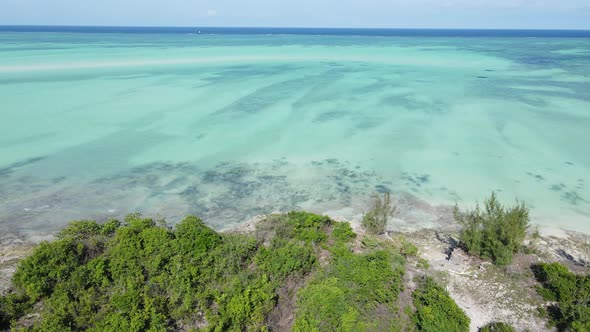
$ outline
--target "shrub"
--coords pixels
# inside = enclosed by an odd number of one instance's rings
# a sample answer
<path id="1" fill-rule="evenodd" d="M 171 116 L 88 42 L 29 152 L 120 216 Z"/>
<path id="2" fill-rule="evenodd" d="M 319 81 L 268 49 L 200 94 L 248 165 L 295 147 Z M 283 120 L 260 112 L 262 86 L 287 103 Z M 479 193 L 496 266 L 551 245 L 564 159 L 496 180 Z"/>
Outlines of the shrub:
<path id="1" fill-rule="evenodd" d="M 312 248 L 308 245 L 304 245 L 279 239 L 274 239 L 269 249 L 262 247 L 255 260 L 261 270 L 279 280 L 283 279 L 289 275 L 294 274 L 300 275 L 309 272 L 316 263 L 316 257 Z"/>
<path id="2" fill-rule="evenodd" d="M 394 304 L 401 289 L 404 271 L 403 258 L 384 250 L 379 250 L 364 254 L 355 254 L 338 245 L 333 252 L 333 263 L 325 268 L 310 284 L 299 292 L 294 331 L 355 331 L 391 329 L 395 326 L 386 317 L 392 317 L 396 311 Z M 375 320 L 375 311 L 380 311 L 382 315 L 379 320 Z"/>
<path id="3" fill-rule="evenodd" d="M 460 213 L 458 207 L 455 207 L 455 219 L 461 224 L 462 228 L 460 238 L 461 243 L 470 254 L 481 257 L 485 259 L 491 259 L 497 266 L 504 266 L 509 264 L 512 260 L 513 254 L 519 250 L 523 244 L 529 224 L 529 211 L 523 203 L 518 202 L 514 206 L 507 208 L 500 204 L 494 192 L 491 197 L 485 201 L 483 211 L 477 205 L 474 210 L 464 213 Z"/>
<path id="4" fill-rule="evenodd" d="M 333 277 L 327 278 L 318 283 L 310 285 L 299 292 L 298 297 L 298 305 L 297 316 L 294 325 L 293 330 L 297 332 L 320 331 L 338 331 L 342 329 L 343 319 L 348 311 L 351 309 L 346 302 L 345 293 L 339 285 L 339 280 Z"/>
<path id="5" fill-rule="evenodd" d="M 42 242 L 34 251 L 32 255 L 24 259 L 19 263 L 18 268 L 13 278 L 14 285 L 35 301 L 44 296 L 49 296 L 56 285 L 66 281 L 76 268 L 81 265 L 83 254 L 83 245 L 71 239 L 62 239 L 52 242 Z"/>
<path id="6" fill-rule="evenodd" d="M 211 258 L 215 263 L 215 267 L 221 267 L 224 269 L 218 273 L 220 274 L 227 275 L 235 275 L 247 268 L 252 262 L 259 249 L 259 242 L 250 236 L 245 235 L 225 234 L 222 239 L 222 244 L 217 247 L 214 252 L 211 252 Z"/>
<path id="7" fill-rule="evenodd" d="M 111 236 L 115 233 L 116 229 L 120 227 L 122 225 L 121 224 L 118 220 L 112 219 L 102 225 L 102 229 L 101 231 L 103 236 Z"/>
<path id="8" fill-rule="evenodd" d="M 276 237 L 289 240 L 294 239 L 304 241 L 310 243 L 323 243 L 327 238 L 325 231 L 333 222 L 328 216 L 322 216 L 311 213 L 299 211 L 293 211 L 286 214 L 274 215 L 269 216 L 264 220 L 257 224 L 257 232 L 262 233 L 272 231 Z"/>
<path id="9" fill-rule="evenodd" d="M 379 194 L 375 194 L 372 198 L 372 205 L 370 209 L 363 217 L 362 221 L 362 225 L 369 233 L 376 234 L 380 234 L 384 232 L 388 220 L 396 211 L 396 207 L 392 204 L 390 195 L 389 191 L 383 194 L 383 199 Z"/>
<path id="10" fill-rule="evenodd" d="M 417 289 L 413 293 L 413 301 L 416 308 L 413 318 L 418 330 L 422 331 L 443 332 L 454 332 L 469 331 L 470 320 L 463 311 L 453 300 L 446 291 L 435 283 L 432 279 L 427 277 L 421 283 Z"/>
<path id="11" fill-rule="evenodd" d="M 366 246 L 371 246 L 375 247 L 384 246 L 390 248 L 395 252 L 400 254 L 406 258 L 414 258 L 418 256 L 419 252 L 418 247 L 409 241 L 405 235 L 401 234 L 396 234 L 386 241 L 378 241 L 378 239 L 366 240 L 368 239 L 363 239 L 362 243 Z"/>
<path id="12" fill-rule="evenodd" d="M 421 258 L 419 258 L 417 263 L 416 266 L 418 268 L 425 269 L 429 269 L 430 267 L 429 261 L 425 259 Z"/>
<path id="13" fill-rule="evenodd" d="M 508 324 L 500 322 L 493 322 L 495 323 L 490 323 L 483 327 L 479 329 L 479 332 L 516 332 L 516 331 L 513 327 Z"/>
<path id="14" fill-rule="evenodd" d="M 337 241 L 342 242 L 347 242 L 352 239 L 356 238 L 357 234 L 353 231 L 349 223 L 347 222 L 336 222 L 335 221 L 334 226 L 332 233 L 332 237 Z"/>
<path id="15" fill-rule="evenodd" d="M 271 216 L 267 231 L 275 235 L 261 241 L 249 235 L 220 234 L 209 228 L 197 217 L 188 216 L 173 229 L 137 214 L 128 215 L 122 224 L 115 220 L 102 224 L 91 221 L 76 221 L 60 232 L 57 241 L 41 243 L 29 257 L 21 261 L 14 277 L 15 291 L 0 299 L 0 329 L 16 322 L 15 331 L 166 331 L 200 327 L 207 331 L 267 331 L 272 309 L 285 310 L 276 303 L 290 306 L 298 293 L 295 329 L 358 331 L 369 330 L 388 330 L 394 327 L 393 320 L 398 311 L 394 304 L 402 286 L 404 258 L 388 248 L 381 250 L 377 248 L 366 249 L 364 254 L 353 253 L 346 243 L 355 236 L 348 223 L 334 223 L 327 217 L 304 212 L 293 212 L 288 214 Z M 320 251 L 327 259 L 321 268 L 317 262 Z M 33 311 L 40 314 L 24 320 L 18 320 Z M 313 281 L 300 290 L 308 279 Z M 293 287 L 284 287 L 290 282 Z"/>
<path id="16" fill-rule="evenodd" d="M 363 248 L 370 249 L 374 249 L 382 247 L 382 243 L 372 236 L 367 236 L 365 235 L 361 240 L 361 246 L 362 244 Z"/>
<path id="17" fill-rule="evenodd" d="M 404 241 L 401 247 L 400 252 L 404 257 L 417 257 L 419 251 L 417 247 L 411 243 L 406 241 Z"/>
<path id="18" fill-rule="evenodd" d="M 59 239 L 70 238 L 79 239 L 77 240 L 87 239 L 93 236 L 101 235 L 102 231 L 102 226 L 95 221 L 84 220 L 80 221 L 73 221 L 69 223 L 67 227 L 59 232 L 56 236 Z"/>
<path id="19" fill-rule="evenodd" d="M 31 305 L 30 299 L 26 296 L 22 294 L 8 294 L 8 295 L 0 297 L 0 330 L 8 329 L 13 320 L 15 320 L 22 316 L 29 309 Z"/>
<path id="20" fill-rule="evenodd" d="M 193 216 L 189 216 L 176 225 L 175 235 L 180 249 L 183 253 L 194 255 L 200 255 L 215 247 L 221 243 L 221 236 L 205 225 L 201 219 Z"/>
<path id="21" fill-rule="evenodd" d="M 275 297 L 274 289 L 269 280 L 264 275 L 250 282 L 248 286 L 232 290 L 228 293 L 221 295 L 217 300 L 220 306 L 219 312 L 221 320 L 217 325 L 224 331 L 230 330 L 233 331 L 243 331 L 242 326 L 251 326 L 249 330 L 254 331 L 266 330 L 262 328 L 266 314 L 273 308 Z"/>
<path id="22" fill-rule="evenodd" d="M 289 234 L 289 238 L 310 242 L 319 243 L 324 241 L 327 237 L 325 233 L 325 228 L 330 225 L 332 222 L 329 217 L 305 212 L 291 212 L 287 214 L 287 224 L 293 227 L 291 234 Z"/>
<path id="23" fill-rule="evenodd" d="M 328 268 L 327 275 L 337 277 L 341 282 L 348 298 L 361 308 L 370 307 L 378 303 L 389 303 L 395 301 L 400 290 L 404 271 L 398 264 L 394 265 L 395 261 L 404 260 L 384 250 L 379 250 L 365 254 L 357 254 L 347 253 L 334 258 L 334 263 Z"/>
<path id="24" fill-rule="evenodd" d="M 548 312 L 551 324 L 557 327 L 559 331 L 590 331 L 590 275 L 577 275 L 571 272 L 564 266 L 558 263 L 547 264 L 543 263 L 533 267 L 533 271 L 537 280 L 541 283 L 542 288 L 538 289 L 539 294 L 549 301 L 555 303 L 550 306 Z"/>

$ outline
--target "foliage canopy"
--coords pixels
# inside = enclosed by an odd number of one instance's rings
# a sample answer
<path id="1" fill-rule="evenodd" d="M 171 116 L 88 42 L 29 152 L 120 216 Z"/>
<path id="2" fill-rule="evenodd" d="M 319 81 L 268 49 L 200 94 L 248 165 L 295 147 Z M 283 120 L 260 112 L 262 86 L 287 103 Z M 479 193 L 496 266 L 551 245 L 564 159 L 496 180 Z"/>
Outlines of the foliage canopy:
<path id="1" fill-rule="evenodd" d="M 403 286 L 406 258 L 415 255 L 417 250 L 403 239 L 399 243 L 368 236 L 362 241 L 371 244 L 358 253 L 358 245 L 351 242 L 357 237 L 348 223 L 336 222 L 326 217 L 304 212 L 291 212 L 286 214 L 272 215 L 257 224 L 256 234 L 248 235 L 215 232 L 194 216 L 186 217 L 173 229 L 138 214 L 129 215 L 123 222 L 112 220 L 103 224 L 92 221 L 76 221 L 57 234 L 55 242 L 42 242 L 27 259 L 21 260 L 13 280 L 14 292 L 0 298 L 0 329 L 11 328 L 21 331 L 165 331 L 173 330 L 202 331 L 267 331 L 276 326 L 272 318 L 281 301 L 294 303 L 290 312 L 295 315 L 289 326 L 296 331 L 375 331 L 399 329 L 399 308 L 395 305 Z M 450 298 L 441 295 L 442 302 L 431 303 L 423 301 L 434 286 L 428 283 L 428 290 L 416 292 L 415 303 L 420 303 L 416 324 L 423 329 L 429 324 L 423 320 L 426 306 L 436 321 L 459 319 L 454 324 L 464 325 L 465 321 Z M 284 285 L 298 285 L 292 289 Z M 442 307 L 451 305 L 450 311 Z"/>
<path id="2" fill-rule="evenodd" d="M 456 332 L 469 331 L 470 320 L 452 299 L 449 295 L 448 292 L 434 282 L 432 278 L 426 277 L 422 281 L 417 289 L 413 292 L 413 298 L 416 311 L 413 318 L 419 331 L 438 332 Z"/>
<path id="3" fill-rule="evenodd" d="M 475 209 L 464 213 L 459 212 L 458 207 L 455 207 L 455 219 L 461 224 L 462 228 L 460 238 L 461 243 L 470 254 L 492 260 L 497 266 L 504 266 L 510 264 L 514 253 L 521 249 L 529 225 L 529 209 L 521 202 L 517 202 L 515 206 L 507 207 L 503 206 L 498 200 L 496 194 L 492 193 L 489 199 L 485 200 L 483 210 L 477 205 Z"/>
<path id="4" fill-rule="evenodd" d="M 542 287 L 538 289 L 539 294 L 547 300 L 553 303 L 547 310 L 552 325 L 555 325 L 559 331 L 576 331 L 583 332 L 590 331 L 590 275 L 577 275 L 569 271 L 567 267 L 558 263 L 552 263 L 550 264 L 542 263 L 533 267 L 536 279 L 540 282 Z"/>

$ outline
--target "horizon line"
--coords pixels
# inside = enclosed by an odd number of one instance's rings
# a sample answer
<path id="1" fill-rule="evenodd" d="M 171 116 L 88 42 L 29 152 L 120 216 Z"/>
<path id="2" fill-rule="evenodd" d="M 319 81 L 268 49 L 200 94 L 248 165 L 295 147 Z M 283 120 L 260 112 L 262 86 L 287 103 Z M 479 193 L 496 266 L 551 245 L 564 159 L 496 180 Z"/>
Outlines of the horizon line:
<path id="1" fill-rule="evenodd" d="M 418 28 L 406 27 L 401 28 L 399 27 L 322 27 L 300 26 L 220 26 L 176 25 L 82 25 L 66 24 L 62 25 L 50 24 L 0 24 L 0 28 L 7 27 L 64 27 L 81 28 L 195 28 L 232 29 L 318 29 L 341 30 L 450 30 L 479 31 L 483 30 L 496 31 L 579 31 L 590 32 L 590 29 L 553 28 L 431 28 L 422 27 Z"/>

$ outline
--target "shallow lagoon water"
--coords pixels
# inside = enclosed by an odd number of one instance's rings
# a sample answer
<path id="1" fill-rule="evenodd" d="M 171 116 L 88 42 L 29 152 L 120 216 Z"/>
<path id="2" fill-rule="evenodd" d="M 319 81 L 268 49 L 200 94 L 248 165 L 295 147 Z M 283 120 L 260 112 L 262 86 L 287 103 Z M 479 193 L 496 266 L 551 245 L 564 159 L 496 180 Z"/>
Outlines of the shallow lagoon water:
<path id="1" fill-rule="evenodd" d="M 375 192 L 408 193 L 433 204 L 460 204 L 468 207 L 495 190 L 505 202 L 518 198 L 530 205 L 536 225 L 590 232 L 590 38 L 483 38 L 278 35 L 228 35 L 0 32 L 0 228 L 27 233 L 54 231 L 71 219 L 120 217 L 131 212 L 165 216 L 172 222 L 189 213 L 197 214 L 219 229 L 259 214 L 302 208 L 318 212 L 337 211 L 358 214 L 366 197 Z"/>

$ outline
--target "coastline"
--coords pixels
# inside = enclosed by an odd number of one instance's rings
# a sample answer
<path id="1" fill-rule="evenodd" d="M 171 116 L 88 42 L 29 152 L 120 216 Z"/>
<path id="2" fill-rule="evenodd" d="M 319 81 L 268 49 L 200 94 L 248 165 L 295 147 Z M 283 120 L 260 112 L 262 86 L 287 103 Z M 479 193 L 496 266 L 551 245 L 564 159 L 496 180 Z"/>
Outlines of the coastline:
<path id="1" fill-rule="evenodd" d="M 392 203 L 397 207 L 396 212 L 387 223 L 386 230 L 391 233 L 412 233 L 424 230 L 433 230 L 441 232 L 454 233 L 459 232 L 460 226 L 454 219 L 453 213 L 454 205 L 436 203 L 422 199 L 413 194 L 406 192 L 392 194 Z M 222 224 L 217 220 L 213 221 L 196 213 L 193 214 L 203 219 L 210 227 L 220 232 L 232 232 L 241 229 L 245 231 L 252 230 L 256 223 L 271 214 L 284 213 L 294 210 L 307 211 L 321 215 L 325 215 L 336 221 L 349 222 L 355 231 L 361 231 L 360 221 L 365 211 L 369 209 L 370 195 L 356 195 L 349 197 L 349 205 L 338 201 L 330 201 L 313 205 L 303 204 L 294 208 L 278 208 L 270 212 L 258 214 L 234 223 Z M 11 227 L 0 227 L 5 235 L 0 239 L 0 246 L 4 247 L 22 243 L 36 244 L 45 241 L 52 241 L 54 233 L 67 225 L 72 220 L 68 220 L 38 232 L 32 229 L 18 229 L 14 224 L 10 224 Z M 565 239 L 572 238 L 582 241 L 587 241 L 590 236 L 590 231 L 571 229 L 537 223 L 533 215 L 531 219 L 531 228 L 538 229 L 542 237 Z M 184 216 L 179 213 L 173 213 L 174 219 L 168 221 L 166 212 L 174 211 L 173 207 L 164 207 L 160 213 L 146 213 L 145 216 L 157 219 L 166 219 L 171 226 Z M 110 213 L 88 218 L 103 222 L 113 218 L 121 219 L 126 215 L 114 215 Z M 471 206 L 458 205 L 460 209 L 471 208 Z M 235 218 L 237 214 L 233 213 L 229 218 Z M 223 216 L 216 218 L 221 220 Z M 184 213 L 189 215 L 194 213 Z"/>
<path id="2" fill-rule="evenodd" d="M 387 223 L 386 232 L 408 234 L 429 230 L 453 234 L 459 232 L 460 226 L 454 219 L 453 213 L 454 205 L 440 204 L 427 201 L 407 192 L 392 194 L 392 202 L 397 208 L 396 212 Z M 349 222 L 356 232 L 363 232 L 360 223 L 364 213 L 369 209 L 370 195 L 356 195 L 350 197 L 350 204 L 343 204 L 336 201 L 319 204 L 312 206 L 305 205 L 292 209 L 277 209 L 271 212 L 255 215 L 238 222 L 224 225 L 218 222 L 212 223 L 206 218 L 201 217 L 198 212 L 194 215 L 202 218 L 210 227 L 220 232 L 248 232 L 253 231 L 256 223 L 271 214 L 284 213 L 294 210 L 300 210 L 328 216 L 335 221 Z M 64 227 L 72 220 L 63 221 L 63 225 L 56 225 L 57 229 L 37 231 L 31 229 L 19 230 L 14 226 L 2 229 L 4 234 L 0 239 L 0 248 L 9 248 L 21 245 L 34 245 L 44 241 L 52 241 L 54 233 Z M 531 217 L 531 226 L 537 229 L 544 238 L 561 239 L 572 239 L 576 242 L 585 243 L 590 241 L 590 230 L 586 231 L 562 228 L 557 226 L 543 225 L 536 222 L 534 217 Z M 113 218 L 122 219 L 125 215 L 115 216 L 106 214 L 95 219 L 101 223 Z M 155 219 L 167 218 L 164 213 L 144 214 Z M 174 211 L 172 207 L 167 207 L 162 210 L 166 212 Z M 168 220 L 169 225 L 173 226 L 178 220 Z M 177 212 L 173 214 L 181 217 Z M 460 205 L 461 209 L 466 208 Z"/>
<path id="3" fill-rule="evenodd" d="M 257 307 L 246 301 L 254 288 L 268 299 L 282 294 L 263 290 L 269 276 L 275 277 L 288 304 L 276 312 L 291 322 L 300 308 L 297 290 L 325 270 L 309 268 L 316 261 L 320 268 L 337 263 L 340 254 L 365 256 L 382 244 L 394 247 L 401 261 L 386 258 L 386 268 L 372 271 L 369 264 L 353 271 L 351 260 L 341 266 L 356 275 L 384 276 L 402 266 L 404 271 L 383 283 L 360 281 L 382 291 L 395 282 L 396 294 L 385 296 L 392 309 L 383 315 L 413 322 L 408 312 L 421 309 L 413 302 L 421 281 L 433 279 L 444 294 L 470 318 L 473 332 L 492 322 L 506 322 L 519 331 L 555 331 L 541 311 L 557 303 L 538 290 L 544 282 L 536 273 L 537 264 L 556 262 L 573 274 L 590 275 L 590 155 L 584 154 L 590 137 L 590 101 L 587 87 L 590 80 L 590 30 L 467 30 L 389 29 L 0 26 L 0 98 L 7 111 L 0 146 L 0 297 L 14 290 L 11 283 L 21 261 L 50 240 L 72 220 L 122 220 L 127 213 L 142 212 L 147 219 L 129 218 L 121 231 L 92 222 L 91 241 L 68 240 L 92 254 L 78 256 L 72 262 L 95 258 L 104 285 L 99 303 L 118 298 L 116 271 L 137 271 L 131 278 L 145 280 L 145 298 L 158 298 L 146 273 L 168 277 L 162 286 L 183 279 L 188 318 L 207 324 L 192 300 L 199 298 L 196 283 L 208 291 L 220 282 L 212 278 L 209 284 L 196 276 L 203 274 L 232 270 L 240 287 L 219 287 L 219 296 L 208 310 L 218 311 L 229 293 L 242 309 Z M 473 237 L 462 231 L 452 212 L 456 202 L 461 210 L 473 209 L 491 190 L 504 202 L 524 201 L 519 218 L 473 217 Z M 396 211 L 384 228 L 374 229 L 362 217 L 379 215 L 370 198 L 373 193 L 392 195 Z M 142 233 L 118 258 L 111 249 L 126 231 L 145 224 L 163 237 L 153 237 L 164 255 L 150 249 L 151 232 Z M 20 291 L 28 286 L 19 277 L 28 264 L 48 270 L 38 281 L 46 284 L 61 264 L 44 258 L 27 260 L 17 276 Z M 294 210 L 318 214 L 293 223 L 292 232 L 312 233 L 282 236 L 282 226 L 289 226 L 290 216 L 269 216 Z M 194 213 L 191 226 L 216 238 L 183 237 L 183 218 Z M 284 279 L 281 269 L 308 254 L 301 267 Z M 511 263 L 498 263 L 517 234 L 519 245 L 510 248 Z M 64 298 L 54 297 L 55 304 L 44 299 L 36 305 L 53 311 Z M 243 243 L 248 254 L 224 265 L 224 258 L 240 253 Z M 84 323 L 100 320 L 100 314 L 88 319 L 79 311 L 71 311 Z M 78 281 L 77 274 L 66 274 L 56 285 Z M 194 263 L 196 253 L 207 256 L 212 265 Z M 525 215 L 532 227 L 511 227 Z M 4 305 L 1 301 L 0 329 L 7 324 Z M 470 242 L 487 242 L 487 247 L 471 247 Z M 330 300 L 325 288 L 314 293 Z M 267 257 L 284 257 L 290 260 L 273 262 Z M 150 307 L 139 301 L 128 308 Z M 136 259 L 135 269 L 121 267 Z M 172 288 L 162 287 L 162 294 L 173 294 Z M 356 289 L 343 283 L 336 290 Z M 267 274 L 264 265 L 279 267 Z M 487 228 L 493 220 L 503 226 Z M 41 314 L 29 311 L 23 319 Z"/>
<path id="4" fill-rule="evenodd" d="M 530 253 L 520 253 L 516 255 L 513 263 L 503 270 L 490 263 L 468 255 L 460 248 L 456 247 L 459 228 L 452 215 L 453 206 L 435 206 L 411 196 L 399 196 L 395 201 L 401 211 L 387 224 L 386 233 L 380 236 L 394 240 L 405 239 L 417 247 L 419 251 L 418 256 L 408 262 L 405 283 L 407 289 L 400 297 L 400 301 L 411 301 L 411 291 L 416 287 L 414 279 L 422 275 L 429 275 L 445 286 L 450 295 L 472 320 L 471 331 L 477 332 L 478 328 L 492 321 L 502 321 L 510 323 L 519 330 L 546 331 L 545 322 L 538 316 L 536 308 L 542 305 L 544 301 L 533 291 L 535 283 L 529 268 L 534 263 L 543 262 L 559 262 L 565 264 L 574 272 L 585 273 L 590 270 L 590 234 L 563 230 L 544 230 L 540 239 L 527 244 L 535 249 Z M 0 294 L 4 294 L 10 287 L 10 279 L 14 273 L 19 260 L 29 255 L 35 246 L 35 241 L 46 240 L 47 236 L 36 236 L 27 238 L 15 233 L 7 233 L 0 238 Z M 350 218 L 353 207 L 325 212 L 335 221 L 349 222 L 354 232 L 358 234 L 357 241 L 364 237 L 365 232 L 360 223 L 363 214 Z M 254 234 L 257 223 L 269 215 L 258 215 L 245 222 L 225 228 L 219 232 L 231 233 Z M 429 267 L 425 270 L 417 267 L 421 259 L 426 261 Z M 449 260 L 449 250 L 453 254 Z"/>
<path id="5" fill-rule="evenodd" d="M 418 212 L 402 212 L 388 224 L 387 231 L 382 237 L 394 240 L 403 239 L 415 245 L 419 251 L 418 256 L 412 261 L 408 262 L 404 284 L 408 287 L 401 295 L 400 306 L 409 305 L 416 278 L 425 275 L 432 277 L 445 286 L 450 295 L 471 319 L 470 331 L 478 332 L 481 327 L 492 322 L 505 322 L 515 327 L 517 331 L 554 331 L 546 326 L 546 321 L 539 316 L 537 309 L 546 303 L 534 290 L 537 283 L 531 271 L 531 265 L 543 262 L 560 262 L 576 273 L 590 273 L 590 234 L 559 229 L 544 229 L 540 238 L 526 243 L 533 250 L 528 253 L 517 253 L 512 263 L 505 268 L 498 268 L 489 262 L 469 255 L 462 249 L 457 247 L 459 226 L 453 219 L 451 206 L 431 206 L 422 202 L 424 209 Z M 244 234 L 251 234 L 255 231 L 257 222 L 264 220 L 265 216 L 257 216 L 246 222 L 223 230 L 225 232 Z M 349 222 L 358 239 L 362 238 L 365 232 L 360 223 L 360 218 L 348 219 L 338 215 L 334 210 L 330 216 L 334 221 Z M 406 218 L 413 220 L 426 216 L 429 212 L 432 221 L 416 225 L 409 225 Z M 418 268 L 422 259 L 430 266 L 424 271 Z"/>

